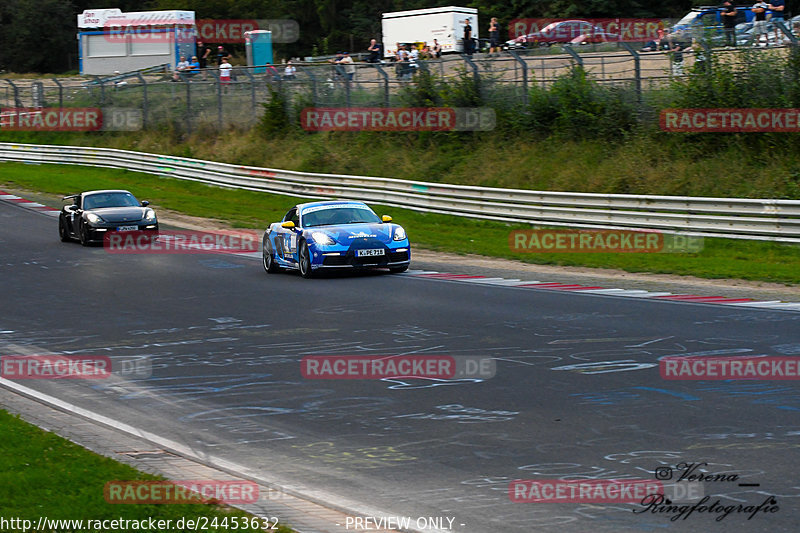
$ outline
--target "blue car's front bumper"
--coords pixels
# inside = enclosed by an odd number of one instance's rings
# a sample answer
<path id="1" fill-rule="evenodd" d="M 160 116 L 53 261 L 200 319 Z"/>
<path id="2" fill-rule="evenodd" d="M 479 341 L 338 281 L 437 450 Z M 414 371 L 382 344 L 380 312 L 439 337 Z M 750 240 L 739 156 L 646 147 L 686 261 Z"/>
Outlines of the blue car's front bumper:
<path id="1" fill-rule="evenodd" d="M 349 246 L 337 244 L 329 245 L 310 244 L 309 249 L 311 256 L 311 265 L 313 270 L 328 268 L 393 268 L 410 265 L 411 255 L 410 244 L 407 239 L 400 241 L 394 241 L 389 245 L 377 240 L 365 240 L 358 242 L 354 242 Z M 361 255 L 363 250 L 381 250 L 380 255 Z"/>

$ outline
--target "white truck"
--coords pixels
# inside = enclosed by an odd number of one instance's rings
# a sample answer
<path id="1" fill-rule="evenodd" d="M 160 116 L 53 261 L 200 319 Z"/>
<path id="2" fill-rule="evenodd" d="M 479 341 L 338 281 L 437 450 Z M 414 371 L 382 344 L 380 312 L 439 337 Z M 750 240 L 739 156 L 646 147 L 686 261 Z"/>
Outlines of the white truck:
<path id="1" fill-rule="evenodd" d="M 442 7 L 386 13 L 382 14 L 382 27 L 384 58 L 396 56 L 398 44 L 409 44 L 422 47 L 426 44 L 432 48 L 434 39 L 441 45 L 443 53 L 463 51 L 463 40 L 465 20 L 469 20 L 472 30 L 472 37 L 477 40 L 479 32 L 477 8 L 450 7 Z"/>

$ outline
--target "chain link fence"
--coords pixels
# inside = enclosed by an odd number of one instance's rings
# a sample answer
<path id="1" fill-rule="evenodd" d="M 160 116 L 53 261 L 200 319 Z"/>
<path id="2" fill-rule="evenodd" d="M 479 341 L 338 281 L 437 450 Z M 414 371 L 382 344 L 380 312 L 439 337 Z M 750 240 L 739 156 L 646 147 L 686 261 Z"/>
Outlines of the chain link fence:
<path id="1" fill-rule="evenodd" d="M 273 95 L 280 95 L 292 113 L 304 107 L 391 107 L 404 105 L 404 88 L 412 86 L 417 72 L 426 71 L 445 82 L 472 78 L 476 81 L 483 105 L 508 109 L 526 105 L 532 87 L 546 87 L 569 72 L 574 65 L 581 65 L 594 81 L 620 87 L 641 103 L 642 94 L 686 76 L 696 61 L 711 57 L 712 50 L 695 42 L 691 50 L 678 53 L 668 51 L 640 52 L 628 43 L 605 43 L 595 45 L 509 51 L 493 58 L 481 53 L 471 56 L 450 55 L 437 60 L 422 60 L 415 63 L 353 63 L 352 68 L 326 63 L 295 63 L 296 73 L 286 77 L 283 67 L 235 67 L 230 81 L 220 79 L 218 69 L 208 69 L 192 74 L 172 74 L 165 66 L 107 77 L 78 77 L 31 80 L 0 80 L 0 108 L 89 107 L 133 109 L 140 115 L 139 128 L 171 127 L 184 132 L 231 127 L 250 128 L 256 124 Z M 733 55 L 742 48 L 717 48 L 712 51 L 718 59 Z M 755 52 L 787 53 L 788 46 L 751 49 Z"/>

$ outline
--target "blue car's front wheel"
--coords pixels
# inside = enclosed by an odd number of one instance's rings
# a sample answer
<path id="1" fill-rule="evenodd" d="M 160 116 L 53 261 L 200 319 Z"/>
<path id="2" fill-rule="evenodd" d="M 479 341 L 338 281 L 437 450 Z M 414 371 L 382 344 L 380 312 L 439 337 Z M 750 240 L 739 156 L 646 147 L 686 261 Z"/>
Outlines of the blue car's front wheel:
<path id="1" fill-rule="evenodd" d="M 313 277 L 313 271 L 311 265 L 311 258 L 307 243 L 303 240 L 298 247 L 298 261 L 300 273 L 302 277 L 308 279 Z"/>

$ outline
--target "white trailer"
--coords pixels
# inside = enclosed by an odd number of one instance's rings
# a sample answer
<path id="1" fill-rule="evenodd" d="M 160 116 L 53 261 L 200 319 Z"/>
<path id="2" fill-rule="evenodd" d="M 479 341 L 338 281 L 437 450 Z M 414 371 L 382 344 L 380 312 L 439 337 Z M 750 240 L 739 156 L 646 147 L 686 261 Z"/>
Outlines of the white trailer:
<path id="1" fill-rule="evenodd" d="M 451 6 L 425 9 L 386 13 L 382 14 L 382 26 L 384 57 L 392 57 L 396 55 L 398 44 L 424 43 L 432 47 L 434 39 L 437 39 L 444 52 L 463 52 L 463 29 L 465 25 L 465 20 L 469 20 L 472 30 L 472 39 L 478 39 L 478 11 L 474 8 L 456 7 Z"/>

